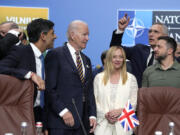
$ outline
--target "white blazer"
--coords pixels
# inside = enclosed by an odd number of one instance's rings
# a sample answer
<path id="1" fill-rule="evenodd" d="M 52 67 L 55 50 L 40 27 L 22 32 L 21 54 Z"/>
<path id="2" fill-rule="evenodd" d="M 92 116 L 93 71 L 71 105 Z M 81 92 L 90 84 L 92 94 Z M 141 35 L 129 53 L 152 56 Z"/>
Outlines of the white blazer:
<path id="1" fill-rule="evenodd" d="M 118 122 L 115 123 L 115 126 L 114 126 L 107 121 L 105 117 L 105 114 L 111 110 L 113 105 L 114 108 L 112 109 L 115 109 L 124 108 L 127 103 L 128 100 L 130 100 L 130 102 L 134 109 L 136 108 L 137 100 L 137 95 L 138 87 L 136 79 L 133 74 L 128 73 L 128 78 L 125 84 L 123 86 L 121 76 L 117 87 L 118 91 L 116 94 L 115 101 L 112 103 L 110 99 L 111 92 L 110 81 L 108 81 L 106 85 L 104 85 L 103 80 L 104 72 L 100 72 L 102 73 L 97 74 L 94 80 L 94 93 L 96 101 L 97 113 L 97 126 L 95 130 L 95 135 L 129 135 L 133 132 L 132 131 L 128 132 L 124 132 L 122 127 L 120 123 Z"/>

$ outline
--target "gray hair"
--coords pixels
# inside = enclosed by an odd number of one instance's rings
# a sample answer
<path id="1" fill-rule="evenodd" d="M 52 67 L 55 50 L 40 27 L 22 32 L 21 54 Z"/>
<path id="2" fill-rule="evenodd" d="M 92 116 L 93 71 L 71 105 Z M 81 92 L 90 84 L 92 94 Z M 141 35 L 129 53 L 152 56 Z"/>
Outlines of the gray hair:
<path id="1" fill-rule="evenodd" d="M 87 23 L 81 20 L 76 20 L 72 21 L 69 25 L 66 33 L 68 40 L 71 40 L 70 33 L 73 32 L 77 32 L 75 31 L 79 28 L 79 24 L 83 24 L 82 23 L 86 25 L 87 25 Z"/>
<path id="2" fill-rule="evenodd" d="M 169 31 L 168 33 L 168 27 L 165 25 L 161 23 L 155 23 L 152 25 L 160 25 L 162 27 L 163 31 L 164 34 L 168 35 Z"/>
<path id="3" fill-rule="evenodd" d="M 15 22 L 11 21 L 4 21 L 6 22 L 2 22 L 0 25 L 9 24 L 10 24 L 10 30 L 13 29 L 19 29 L 19 27 Z"/>

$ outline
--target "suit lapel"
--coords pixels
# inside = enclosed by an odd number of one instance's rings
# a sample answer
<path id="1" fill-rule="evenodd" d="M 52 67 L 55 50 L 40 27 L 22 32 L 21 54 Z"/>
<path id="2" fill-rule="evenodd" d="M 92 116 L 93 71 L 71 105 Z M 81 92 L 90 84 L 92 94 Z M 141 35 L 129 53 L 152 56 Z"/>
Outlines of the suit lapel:
<path id="1" fill-rule="evenodd" d="M 72 67 L 74 72 L 78 74 L 79 76 L 78 71 L 74 62 L 71 55 L 69 50 L 66 44 L 66 42 L 63 47 L 64 52 L 63 50 L 65 57 Z"/>
<path id="2" fill-rule="evenodd" d="M 67 46 L 67 43 L 65 43 L 63 47 L 63 50 L 65 57 L 68 61 L 72 67 L 73 70 L 75 74 L 77 74 L 79 77 L 79 74 L 76 66 L 73 60 L 69 50 Z M 85 82 L 88 77 L 88 71 L 90 68 L 90 66 L 87 60 L 87 59 L 83 53 L 81 51 L 81 57 L 83 61 L 83 63 L 85 70 L 85 77 L 84 75 Z"/>
<path id="3" fill-rule="evenodd" d="M 29 45 L 27 45 L 27 50 L 28 60 L 29 62 L 27 63 L 31 63 L 31 70 L 36 73 L 36 66 L 35 55 L 31 46 Z"/>
<path id="4" fill-rule="evenodd" d="M 148 50 L 146 54 L 146 68 L 147 66 L 147 61 L 150 54 L 151 47 L 149 45 L 147 49 Z"/>

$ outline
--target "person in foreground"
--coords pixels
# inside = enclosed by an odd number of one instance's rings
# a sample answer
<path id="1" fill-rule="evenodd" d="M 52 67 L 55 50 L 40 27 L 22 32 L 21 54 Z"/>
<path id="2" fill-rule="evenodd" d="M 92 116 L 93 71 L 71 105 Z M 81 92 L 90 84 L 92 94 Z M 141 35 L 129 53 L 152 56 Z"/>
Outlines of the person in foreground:
<path id="1" fill-rule="evenodd" d="M 137 102 L 137 93 L 138 87 L 136 79 L 132 74 L 127 72 L 126 69 L 126 58 L 124 50 L 119 46 L 112 46 L 107 53 L 106 58 L 105 68 L 104 71 L 96 75 L 94 82 L 94 93 L 96 101 L 97 111 L 97 126 L 95 130 L 95 135 L 129 135 L 133 132 L 132 131 L 126 132 L 125 133 L 121 125 L 118 121 L 118 117 L 120 116 L 122 111 L 129 100 L 135 110 Z"/>
<path id="2" fill-rule="evenodd" d="M 173 87 L 180 88 L 180 64 L 176 61 L 175 57 L 175 53 L 177 45 L 176 41 L 172 38 L 167 36 L 162 36 L 158 38 L 158 41 L 156 47 L 154 48 L 155 54 L 155 58 L 158 62 L 154 65 L 151 66 L 147 68 L 143 74 L 142 87 L 168 86 Z"/>
<path id="3" fill-rule="evenodd" d="M 61 47 L 56 48 L 49 51 L 46 57 L 45 63 L 46 73 L 46 88 L 45 95 L 48 106 L 48 126 L 50 135 L 83 135 L 82 125 L 80 122 L 78 115 L 79 114 L 81 120 L 85 128 L 87 133 L 92 133 L 96 126 L 96 107 L 94 95 L 93 91 L 92 72 L 90 59 L 86 55 L 81 52 L 81 50 L 86 48 L 86 45 L 89 39 L 89 34 L 88 25 L 84 22 L 79 20 L 75 20 L 70 23 L 67 32 L 68 42 Z M 77 111 L 75 110 L 77 106 Z"/>

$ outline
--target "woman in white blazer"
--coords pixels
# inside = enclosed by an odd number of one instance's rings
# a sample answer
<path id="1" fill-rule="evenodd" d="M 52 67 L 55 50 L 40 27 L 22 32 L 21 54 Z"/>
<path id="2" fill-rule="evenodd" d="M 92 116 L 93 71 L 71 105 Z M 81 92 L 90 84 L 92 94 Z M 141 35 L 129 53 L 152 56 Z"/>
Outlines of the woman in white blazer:
<path id="1" fill-rule="evenodd" d="M 137 100 L 137 92 L 138 88 L 136 78 L 131 74 L 126 71 L 126 58 L 124 50 L 121 47 L 117 46 L 112 46 L 108 51 L 106 57 L 105 67 L 104 71 L 96 75 L 95 79 L 94 80 L 94 93 L 96 101 L 97 109 L 97 126 L 95 130 L 95 135 L 131 135 L 132 131 L 125 132 L 122 127 L 118 119 L 123 109 L 128 101 L 129 100 L 134 109 L 136 108 Z"/>

